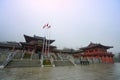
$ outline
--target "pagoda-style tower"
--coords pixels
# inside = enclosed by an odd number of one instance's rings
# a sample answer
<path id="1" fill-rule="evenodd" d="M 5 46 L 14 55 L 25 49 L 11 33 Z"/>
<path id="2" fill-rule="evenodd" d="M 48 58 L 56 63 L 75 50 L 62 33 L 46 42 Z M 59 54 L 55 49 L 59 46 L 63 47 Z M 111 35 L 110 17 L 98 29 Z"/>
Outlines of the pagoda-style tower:
<path id="1" fill-rule="evenodd" d="M 83 58 L 81 59 L 85 59 L 92 62 L 93 63 L 99 62 L 106 63 L 113 63 L 113 58 L 114 54 L 113 56 L 112 52 L 108 52 L 107 49 L 114 48 L 111 46 L 107 46 L 100 44 L 91 43 L 86 47 L 85 47 L 79 49 L 83 50 L 83 54 L 79 55 Z"/>

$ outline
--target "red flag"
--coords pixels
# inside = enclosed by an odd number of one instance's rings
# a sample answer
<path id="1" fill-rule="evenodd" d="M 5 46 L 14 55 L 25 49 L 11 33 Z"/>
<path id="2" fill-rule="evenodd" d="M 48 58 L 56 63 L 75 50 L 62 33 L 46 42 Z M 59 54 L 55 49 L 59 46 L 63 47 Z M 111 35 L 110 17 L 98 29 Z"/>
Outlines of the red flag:
<path id="1" fill-rule="evenodd" d="M 46 23 L 43 27 L 43 29 L 49 25 L 47 24 Z"/>
<path id="2" fill-rule="evenodd" d="M 47 25 L 46 23 L 43 27 L 43 29 L 47 27 L 48 28 L 52 27 L 47 23 Z"/>
<path id="3" fill-rule="evenodd" d="M 51 28 L 50 24 L 48 27 L 49 28 Z"/>

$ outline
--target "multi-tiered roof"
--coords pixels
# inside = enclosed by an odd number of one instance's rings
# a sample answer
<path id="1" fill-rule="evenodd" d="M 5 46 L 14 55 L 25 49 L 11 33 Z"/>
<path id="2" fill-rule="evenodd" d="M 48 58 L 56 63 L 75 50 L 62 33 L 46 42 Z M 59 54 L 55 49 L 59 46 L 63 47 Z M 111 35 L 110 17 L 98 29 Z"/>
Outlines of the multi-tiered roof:
<path id="1" fill-rule="evenodd" d="M 33 37 L 26 35 L 24 35 L 25 41 L 27 42 L 20 42 L 24 48 L 26 47 L 40 49 L 41 50 L 43 46 L 43 43 L 45 45 L 49 45 L 51 49 L 52 48 L 54 48 L 56 47 L 49 44 L 51 44 L 56 40 L 51 40 L 47 39 L 44 37 L 35 36 L 35 34 Z"/>
<path id="2" fill-rule="evenodd" d="M 87 47 L 82 47 L 82 48 L 80 48 L 84 52 L 84 54 L 81 54 L 81 56 L 115 56 L 111 52 L 107 52 L 107 49 L 113 48 L 113 46 L 106 46 L 101 44 L 97 44 L 97 43 L 90 43 Z M 105 51 L 100 51 L 95 49 L 100 49 Z M 86 51 L 91 51 L 91 52 L 86 52 Z M 93 50 L 95 50 L 93 51 Z M 91 50 L 92 50 L 92 51 Z"/>
<path id="3" fill-rule="evenodd" d="M 93 43 L 91 42 L 88 46 L 80 48 L 80 49 L 84 51 L 85 50 L 94 48 L 98 47 L 96 48 L 100 48 L 109 49 L 114 47 L 112 46 L 106 46 L 101 44 Z"/>

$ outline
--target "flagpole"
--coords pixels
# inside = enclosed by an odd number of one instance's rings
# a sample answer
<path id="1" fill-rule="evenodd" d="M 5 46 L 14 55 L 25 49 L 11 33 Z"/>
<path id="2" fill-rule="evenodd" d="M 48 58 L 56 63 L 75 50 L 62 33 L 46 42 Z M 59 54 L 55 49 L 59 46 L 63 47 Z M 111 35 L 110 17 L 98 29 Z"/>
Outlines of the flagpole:
<path id="1" fill-rule="evenodd" d="M 45 37 L 43 37 L 43 44 L 42 51 L 42 55 L 44 55 L 44 51 L 45 43 Z"/>
<path id="2" fill-rule="evenodd" d="M 47 56 L 47 29 L 45 29 L 45 34 L 46 32 L 45 37 L 45 56 Z"/>
<path id="3" fill-rule="evenodd" d="M 47 38 L 45 41 L 45 56 L 47 56 Z"/>
<path id="4" fill-rule="evenodd" d="M 44 32 L 43 42 L 42 53 L 43 57 L 45 54 L 45 43 L 46 35 L 44 30 Z M 45 28 L 45 24 L 43 27 L 43 30 Z"/>
<path id="5" fill-rule="evenodd" d="M 49 53 L 50 43 L 50 32 L 49 28 L 51 27 L 48 23 L 44 25 L 43 28 L 44 29 L 45 27 L 45 34 L 44 32 L 45 38 L 43 41 L 43 50 L 42 50 L 46 57 L 49 57 Z M 47 28 L 46 29 L 46 27 L 47 27 Z"/>
<path id="6" fill-rule="evenodd" d="M 48 34 L 48 40 L 49 38 L 48 43 L 48 55 L 50 58 L 50 29 L 49 27 Z"/>

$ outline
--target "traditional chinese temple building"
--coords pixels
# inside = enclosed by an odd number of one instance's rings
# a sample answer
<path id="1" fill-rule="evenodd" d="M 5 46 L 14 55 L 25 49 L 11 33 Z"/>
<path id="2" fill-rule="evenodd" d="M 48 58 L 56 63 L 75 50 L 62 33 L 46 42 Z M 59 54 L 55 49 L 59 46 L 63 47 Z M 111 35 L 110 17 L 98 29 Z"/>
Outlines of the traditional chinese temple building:
<path id="1" fill-rule="evenodd" d="M 44 51 L 48 50 L 49 47 L 49 51 L 51 51 L 55 48 L 57 47 L 50 45 L 56 40 L 51 40 L 47 39 L 44 37 L 35 36 L 35 34 L 33 37 L 25 35 L 24 34 L 25 42 L 19 42 L 21 43 L 17 42 L 0 42 L 0 48 L 4 49 L 15 50 L 20 50 L 27 51 L 27 53 L 32 53 L 43 52 L 41 51 L 46 52 Z"/>
<path id="2" fill-rule="evenodd" d="M 10 42 L 0 42 L 0 48 L 3 49 L 7 49 L 11 50 L 18 49 L 22 49 L 21 44 L 17 42 L 12 42 L 8 41 Z"/>
<path id="3" fill-rule="evenodd" d="M 92 63 L 113 63 L 113 58 L 114 54 L 113 56 L 112 52 L 108 52 L 107 50 L 114 47 L 110 46 L 106 46 L 101 44 L 92 43 L 91 42 L 88 46 L 80 48 L 81 51 L 82 49 L 83 53 L 75 55 L 73 56 L 78 57 L 80 57 L 82 61 L 83 60 L 87 60 Z"/>
<path id="4" fill-rule="evenodd" d="M 7 54 L 4 55 L 8 57 L 5 57 L 3 61 L 3 62 L 0 66 L 1 68 L 1 65 L 3 69 L 5 66 L 10 67 L 27 67 L 34 66 L 32 67 L 36 66 L 41 67 L 39 66 L 43 67 L 45 65 L 54 66 L 53 61 L 51 56 L 51 52 L 52 53 L 54 48 L 56 48 L 55 46 L 51 45 L 55 40 L 51 40 L 46 38 L 47 37 L 42 37 L 36 36 L 34 35 L 33 37 L 26 35 L 24 35 L 25 41 L 26 42 L 18 42 L 20 43 L 16 42 L 0 42 L 1 55 L 2 54 L 3 56 L 3 52 Z M 3 51 L 6 51 L 7 48 L 9 50 L 6 52 Z"/>
<path id="5" fill-rule="evenodd" d="M 49 51 L 53 51 L 51 50 L 57 47 L 50 45 L 56 40 L 49 40 L 44 37 L 35 36 L 35 34 L 33 37 L 25 35 L 24 36 L 26 42 L 20 42 L 22 46 L 23 50 L 27 50 L 25 51 L 30 52 L 34 51 L 34 53 L 39 52 L 37 51 L 42 52 L 42 49 L 45 53 L 46 49 L 47 51 L 49 47 Z M 47 47 L 46 48 L 46 46 L 47 46 Z"/>

